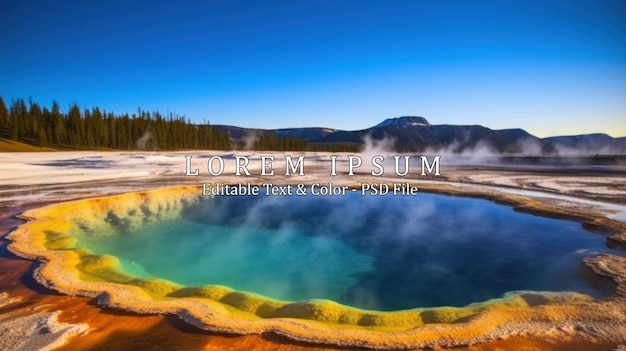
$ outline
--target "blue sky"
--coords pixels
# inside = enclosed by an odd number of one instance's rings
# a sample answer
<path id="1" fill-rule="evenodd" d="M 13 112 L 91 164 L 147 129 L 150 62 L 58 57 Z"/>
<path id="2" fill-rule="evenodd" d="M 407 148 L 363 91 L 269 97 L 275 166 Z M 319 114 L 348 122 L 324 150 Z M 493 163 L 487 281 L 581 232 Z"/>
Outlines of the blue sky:
<path id="1" fill-rule="evenodd" d="M 263 128 L 321 126 L 352 130 L 370 127 L 386 118 L 407 115 L 425 116 L 432 124 L 479 124 L 495 129 L 520 127 L 538 136 L 603 132 L 617 137 L 626 135 L 626 1 L 419 1 L 316 0 L 288 1 L 104 1 L 94 5 L 84 1 L 8 1 L 0 6 L 0 94 L 8 104 L 15 97 L 31 98 L 49 107 L 54 98 L 64 107 L 75 101 L 84 107 L 96 105 L 111 111 L 134 113 L 138 108 L 183 114 L 195 121 Z"/>

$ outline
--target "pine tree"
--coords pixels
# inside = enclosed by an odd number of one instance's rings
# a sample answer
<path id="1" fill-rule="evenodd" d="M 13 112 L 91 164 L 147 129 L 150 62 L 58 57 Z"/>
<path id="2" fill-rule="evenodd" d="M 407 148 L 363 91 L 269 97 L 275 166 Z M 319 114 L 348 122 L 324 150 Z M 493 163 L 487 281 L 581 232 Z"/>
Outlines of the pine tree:
<path id="1" fill-rule="evenodd" d="M 52 106 L 51 117 L 53 121 L 54 137 L 54 143 L 57 145 L 65 145 L 69 143 L 67 135 L 67 131 L 65 119 L 61 112 L 59 103 L 57 101 L 53 101 Z"/>
<path id="2" fill-rule="evenodd" d="M 10 125 L 9 112 L 1 96 L 0 97 L 0 136 L 4 137 L 9 135 L 10 133 Z"/>

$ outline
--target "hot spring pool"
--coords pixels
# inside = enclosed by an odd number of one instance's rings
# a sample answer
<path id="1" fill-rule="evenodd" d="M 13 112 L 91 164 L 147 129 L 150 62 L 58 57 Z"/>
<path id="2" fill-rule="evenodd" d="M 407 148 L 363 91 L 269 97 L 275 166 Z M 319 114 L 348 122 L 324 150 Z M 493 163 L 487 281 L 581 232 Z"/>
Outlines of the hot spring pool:
<path id="1" fill-rule="evenodd" d="M 461 306 L 502 296 L 506 292 L 520 290 L 549 291 L 573 291 L 597 296 L 597 292 L 580 279 L 579 268 L 582 258 L 594 252 L 610 252 L 604 245 L 604 237 L 585 231 L 577 222 L 540 217 L 514 211 L 511 207 L 496 204 L 488 200 L 421 193 L 415 197 L 372 197 L 350 192 L 346 197 L 302 196 L 285 197 L 249 196 L 204 198 L 186 205 L 175 218 L 165 218 L 105 236 L 95 231 L 83 231 L 76 235 L 76 246 L 98 254 L 117 256 L 125 273 L 142 278 L 162 278 L 184 286 L 223 285 L 239 291 L 258 293 L 276 300 L 292 301 L 326 299 L 357 308 L 386 311 L 435 306 Z"/>

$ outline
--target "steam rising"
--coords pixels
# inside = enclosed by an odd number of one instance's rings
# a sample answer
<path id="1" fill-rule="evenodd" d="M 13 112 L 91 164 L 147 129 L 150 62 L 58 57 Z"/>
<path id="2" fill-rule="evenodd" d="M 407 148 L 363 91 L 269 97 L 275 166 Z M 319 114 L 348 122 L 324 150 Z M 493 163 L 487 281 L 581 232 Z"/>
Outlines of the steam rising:
<path id="1" fill-rule="evenodd" d="M 241 139 L 242 145 L 244 151 L 254 150 L 255 148 L 255 144 L 259 141 L 260 137 L 259 133 L 258 133 L 254 131 L 250 131 Z"/>
<path id="2" fill-rule="evenodd" d="M 360 153 L 368 158 L 378 155 L 385 156 L 389 154 L 393 154 L 397 153 L 395 150 L 396 139 L 392 138 L 386 137 L 382 139 L 375 139 L 368 133 L 363 139 L 363 145 L 361 148 Z"/>
<path id="3" fill-rule="evenodd" d="M 462 305 L 500 296 L 507 291 L 524 289 L 541 290 L 586 290 L 578 277 L 577 268 L 582 256 L 581 248 L 602 250 L 602 239 L 582 231 L 578 224 L 524 215 L 486 201 L 422 194 L 418 197 L 366 196 L 351 192 L 346 196 L 275 197 L 271 196 L 247 197 L 228 196 L 206 199 L 184 211 L 183 220 L 159 223 L 117 240 L 107 238 L 87 244 L 96 252 L 113 253 L 122 259 L 128 269 L 143 275 L 150 274 L 187 285 L 219 284 L 284 300 L 327 299 L 366 309 L 390 310 L 443 305 Z M 528 216 L 521 221 L 517 216 Z"/>
<path id="4" fill-rule="evenodd" d="M 626 161 L 623 157 L 626 153 L 626 138 L 616 139 L 614 143 L 608 146 L 593 138 L 579 140 L 575 137 L 564 137 L 568 143 L 558 138 L 552 138 L 548 141 L 532 137 L 521 138 L 509 147 L 509 152 L 503 152 L 493 145 L 490 141 L 482 139 L 476 140 L 471 139 L 470 131 L 466 131 L 445 146 L 427 146 L 419 152 L 423 155 L 440 155 L 445 160 L 445 164 L 470 164 L 499 163 L 506 158 L 510 158 L 509 163 L 528 162 L 549 164 L 576 163 L 582 164 L 589 163 L 589 158 L 603 156 L 616 158 L 613 162 L 618 165 L 623 165 Z M 386 135 L 381 139 L 374 138 L 371 134 L 366 134 L 362 140 L 361 153 L 368 158 L 378 155 L 385 156 L 388 164 L 388 155 L 407 154 L 396 148 L 398 140 Z"/>
<path id="5" fill-rule="evenodd" d="M 147 146 L 151 139 L 151 133 L 148 131 L 147 131 L 137 140 L 136 145 L 137 149 L 140 150 L 145 150 Z"/>

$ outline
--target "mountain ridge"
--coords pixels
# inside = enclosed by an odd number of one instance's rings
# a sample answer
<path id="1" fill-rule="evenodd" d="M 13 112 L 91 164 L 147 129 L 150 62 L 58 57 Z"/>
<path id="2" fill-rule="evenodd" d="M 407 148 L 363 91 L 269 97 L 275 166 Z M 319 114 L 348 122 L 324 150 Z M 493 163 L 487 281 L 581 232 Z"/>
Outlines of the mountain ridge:
<path id="1" fill-rule="evenodd" d="M 520 128 L 513 128 L 496 130 L 480 125 L 459 125 L 445 124 L 431 125 L 426 118 L 418 116 L 403 116 L 387 119 L 369 128 L 351 131 L 320 127 L 267 129 L 246 128 L 226 125 L 215 125 L 230 136 L 233 141 L 242 140 L 250 135 L 260 135 L 264 133 L 275 133 L 278 137 L 302 139 L 315 145 L 345 144 L 362 147 L 369 141 L 385 142 L 398 152 L 444 151 L 454 153 L 472 152 L 477 150 L 500 154 L 563 154 L 567 153 L 584 154 L 609 154 L 622 155 L 626 154 L 626 137 L 614 138 L 604 133 L 596 133 L 539 138 Z"/>

